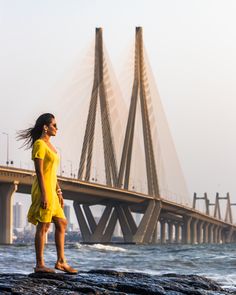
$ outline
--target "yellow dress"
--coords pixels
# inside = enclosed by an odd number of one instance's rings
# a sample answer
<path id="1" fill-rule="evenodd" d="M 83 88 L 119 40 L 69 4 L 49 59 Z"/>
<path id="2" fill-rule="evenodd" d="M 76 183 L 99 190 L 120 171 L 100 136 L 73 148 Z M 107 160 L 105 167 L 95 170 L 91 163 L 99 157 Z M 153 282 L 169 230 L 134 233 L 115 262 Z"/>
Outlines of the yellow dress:
<path id="1" fill-rule="evenodd" d="M 32 151 L 32 160 L 38 158 L 43 160 L 43 171 L 45 186 L 46 193 L 48 204 L 47 210 L 41 207 L 41 193 L 40 188 L 38 182 L 37 176 L 35 176 L 32 187 L 31 192 L 32 203 L 28 212 L 28 221 L 36 226 L 38 222 L 46 223 L 50 223 L 53 217 L 61 218 L 65 219 L 64 211 L 60 205 L 56 190 L 57 178 L 57 170 L 59 162 L 59 158 L 58 154 L 51 150 L 48 146 L 42 139 L 37 139 L 34 143 Z"/>

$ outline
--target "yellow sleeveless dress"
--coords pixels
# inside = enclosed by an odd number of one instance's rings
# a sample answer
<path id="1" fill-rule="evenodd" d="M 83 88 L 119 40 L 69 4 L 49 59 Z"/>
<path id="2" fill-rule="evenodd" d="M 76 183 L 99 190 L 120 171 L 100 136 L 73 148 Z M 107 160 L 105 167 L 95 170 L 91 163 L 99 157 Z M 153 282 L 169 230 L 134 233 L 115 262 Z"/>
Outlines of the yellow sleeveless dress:
<path id="1" fill-rule="evenodd" d="M 32 203 L 28 212 L 28 221 L 36 226 L 38 222 L 47 223 L 52 222 L 53 217 L 61 218 L 65 219 L 65 215 L 63 210 L 61 206 L 56 192 L 57 176 L 57 170 L 59 163 L 59 158 L 58 154 L 51 150 L 48 146 L 42 139 L 37 139 L 34 144 L 32 151 L 32 160 L 38 158 L 43 160 L 43 171 L 46 193 L 48 204 L 47 210 L 41 207 L 41 193 L 40 188 L 38 182 L 37 176 L 35 176 L 32 187 L 31 192 Z"/>

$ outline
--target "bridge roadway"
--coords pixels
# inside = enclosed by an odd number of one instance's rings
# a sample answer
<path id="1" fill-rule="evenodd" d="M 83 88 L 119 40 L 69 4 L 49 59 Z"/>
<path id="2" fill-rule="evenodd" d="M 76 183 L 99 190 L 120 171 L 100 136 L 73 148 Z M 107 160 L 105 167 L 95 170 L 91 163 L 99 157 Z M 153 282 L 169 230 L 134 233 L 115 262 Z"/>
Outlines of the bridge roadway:
<path id="1" fill-rule="evenodd" d="M 99 242 L 103 243 L 111 241 L 117 221 L 119 221 L 125 242 L 130 243 L 157 243 L 157 230 L 160 231 L 159 243 L 168 243 L 216 243 L 235 242 L 236 238 L 236 225 L 218 219 L 192 208 L 166 200 L 160 199 L 137 192 L 109 187 L 104 185 L 58 176 L 58 180 L 63 191 L 63 198 L 74 201 L 74 208 L 84 242 L 93 243 Z M 31 186 L 35 175 L 34 171 L 10 167 L 0 166 L 0 244 L 7 244 L 12 243 L 12 222 L 13 218 L 12 209 L 12 204 L 14 192 L 30 194 L 31 190 Z M 90 208 L 91 205 L 104 205 L 105 209 L 98 223 L 96 223 Z M 142 213 L 142 218 L 138 226 L 136 223 L 131 212 Z"/>

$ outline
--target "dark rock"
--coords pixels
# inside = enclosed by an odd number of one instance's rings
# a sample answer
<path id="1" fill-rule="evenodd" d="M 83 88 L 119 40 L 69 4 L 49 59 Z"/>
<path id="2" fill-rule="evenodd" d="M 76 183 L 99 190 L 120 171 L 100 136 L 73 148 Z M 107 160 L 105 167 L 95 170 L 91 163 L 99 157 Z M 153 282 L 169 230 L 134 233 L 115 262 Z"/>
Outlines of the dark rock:
<path id="1" fill-rule="evenodd" d="M 33 273 L 29 275 L 15 274 L 0 274 L 0 295 L 14 294 L 29 295 L 55 294 L 58 295 L 80 295 L 84 294 L 91 295 L 132 295 L 136 294 L 151 295 L 155 294 L 158 295 L 212 295 L 235 294 L 223 289 L 221 286 L 212 280 L 196 275 L 186 275 L 168 274 L 157 276 L 153 276 L 141 273 L 121 272 L 110 270 L 92 270 L 88 272 L 81 272 L 76 275 L 71 275 L 59 273 Z"/>
<path id="2" fill-rule="evenodd" d="M 3 291 L 9 291 L 9 293 L 12 289 L 9 285 L 5 284 L 1 284 L 0 287 L 0 292 Z"/>

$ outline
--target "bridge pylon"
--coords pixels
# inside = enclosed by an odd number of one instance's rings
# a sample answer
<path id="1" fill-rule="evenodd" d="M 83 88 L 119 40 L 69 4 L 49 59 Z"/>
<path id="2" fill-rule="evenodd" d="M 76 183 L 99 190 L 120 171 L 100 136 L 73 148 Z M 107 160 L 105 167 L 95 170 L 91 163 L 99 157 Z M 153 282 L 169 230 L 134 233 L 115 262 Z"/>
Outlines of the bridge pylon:
<path id="1" fill-rule="evenodd" d="M 221 216 L 220 204 L 219 200 L 222 199 L 226 199 L 221 197 L 220 198 L 219 193 L 216 193 L 216 196 L 214 210 L 214 217 L 220 219 L 222 219 Z"/>
<path id="2" fill-rule="evenodd" d="M 205 206 L 205 212 L 208 216 L 209 215 L 209 211 L 210 201 L 208 198 L 207 193 L 205 192 L 203 197 L 198 197 L 196 192 L 194 192 L 193 201 L 193 209 L 196 209 L 196 204 L 197 200 L 204 200 Z"/>
<path id="3" fill-rule="evenodd" d="M 94 77 L 92 90 L 88 114 L 81 155 L 78 174 L 78 178 L 82 180 L 88 181 L 90 180 L 91 168 L 93 152 L 95 129 L 96 117 L 97 113 L 98 105 L 100 105 L 101 118 L 102 130 L 102 135 L 104 155 L 105 168 L 106 184 L 111 186 L 115 186 L 117 182 L 117 165 L 114 146 L 111 128 L 109 107 L 107 99 L 107 93 L 105 85 L 105 69 L 104 65 L 105 61 L 104 56 L 103 43 L 102 28 L 96 28 L 95 56 L 94 71 Z"/>
<path id="4" fill-rule="evenodd" d="M 233 218 L 232 209 L 231 205 L 232 206 L 236 205 L 236 204 L 231 203 L 230 199 L 230 195 L 231 194 L 227 193 L 225 198 L 227 201 L 226 209 L 225 218 L 225 222 L 233 223 Z"/>
<path id="5" fill-rule="evenodd" d="M 217 243 L 234 240 L 235 232 L 235 226 L 220 219 L 219 197 L 215 208 L 216 218 L 209 216 L 209 209 L 210 203 L 206 193 L 204 196 L 206 210 L 205 214 L 180 205 L 161 197 L 160 192 L 162 176 L 157 173 L 157 164 L 161 166 L 161 162 L 157 162 L 154 151 L 154 139 L 151 124 L 155 116 L 155 109 L 152 108 L 151 93 L 152 88 L 150 83 L 147 64 L 145 59 L 143 43 L 142 28 L 136 27 L 134 75 L 131 98 L 121 159 L 118 167 L 116 160 L 115 149 L 111 125 L 109 104 L 106 61 L 103 52 L 102 32 L 101 28 L 96 29 L 95 55 L 93 89 L 91 95 L 89 109 L 80 162 L 78 177 L 86 183 L 90 181 L 91 168 L 93 155 L 96 118 L 100 106 L 102 137 L 106 183 L 106 188 L 100 196 L 99 185 L 89 183 L 89 189 L 84 192 L 83 188 L 74 199 L 74 208 L 84 242 L 93 243 L 110 243 L 118 221 L 119 223 L 125 243 L 157 243 L 157 230 L 160 231 L 160 240 L 161 244 L 179 242 L 190 244 L 203 243 Z M 135 139 L 135 127 L 139 110 L 141 115 L 142 132 L 146 167 L 141 171 L 145 170 L 147 181 L 147 197 L 134 203 L 135 197 L 139 195 L 136 190 L 130 199 L 127 194 L 133 193 L 129 190 L 130 176 L 133 171 L 131 166 L 132 156 L 136 154 L 133 148 Z M 94 217 L 91 209 L 92 205 L 103 205 L 105 208 L 99 220 Z M 141 221 L 137 225 L 134 213 L 143 215 Z M 195 193 L 194 209 L 198 198 Z M 227 219 L 232 220 L 229 209 Z M 162 150 L 161 144 L 158 148 Z M 114 192 L 117 196 L 112 196 Z"/>
<path id="6" fill-rule="evenodd" d="M 232 206 L 236 205 L 236 204 L 230 202 L 230 195 L 228 192 L 225 197 L 221 197 L 219 193 L 217 191 L 215 199 L 215 203 L 211 203 L 206 193 L 205 192 L 203 197 L 198 197 L 196 192 L 195 194 L 194 192 L 193 201 L 193 209 L 196 209 L 196 204 L 197 200 L 204 200 L 205 206 L 205 212 L 208 216 L 210 213 L 210 209 L 209 211 L 210 206 L 214 206 L 214 210 L 213 214 L 214 218 L 216 218 L 223 221 L 221 211 L 220 200 L 226 200 L 226 208 L 224 221 L 226 222 L 233 223 Z"/>
<path id="7" fill-rule="evenodd" d="M 143 130 L 144 145 L 146 165 L 146 170 L 148 190 L 148 194 L 152 196 L 160 197 L 156 165 L 154 152 L 153 141 L 151 131 L 149 110 L 147 100 L 148 83 L 148 79 L 146 73 L 146 67 L 144 58 L 143 37 L 142 30 L 141 26 L 136 28 L 135 49 L 135 59 L 134 76 L 132 92 L 127 124 L 120 166 L 118 178 L 118 184 L 121 188 L 123 184 L 125 189 L 128 189 L 129 185 L 131 160 L 134 136 L 135 124 L 135 118 L 136 118 L 138 99 L 141 107 L 142 124 Z"/>
<path id="8" fill-rule="evenodd" d="M 99 97 L 100 101 L 101 116 L 106 177 L 106 185 L 116 186 L 128 190 L 129 185 L 135 126 L 135 120 L 137 112 L 137 106 L 140 102 L 141 111 L 146 167 L 146 171 L 148 191 L 148 195 L 155 197 L 155 200 L 147 201 L 144 205 L 143 216 L 138 226 L 136 225 L 132 212 L 132 207 L 127 204 L 121 203 L 104 203 L 105 209 L 98 223 L 96 223 L 89 206 L 75 201 L 74 207 L 84 241 L 89 242 L 109 242 L 114 231 L 115 226 L 118 220 L 125 242 L 136 243 L 149 243 L 156 239 L 155 235 L 158 220 L 161 210 L 161 206 L 156 165 L 152 136 L 151 132 L 149 107 L 147 99 L 148 87 L 148 78 L 146 74 L 146 67 L 144 55 L 142 28 L 137 26 L 135 41 L 135 61 L 133 85 L 128 118 L 120 165 L 118 173 L 111 131 L 110 116 L 104 79 L 104 62 L 102 38 L 102 29 L 96 29 L 95 59 L 93 88 L 91 96 L 86 128 L 82 150 L 79 169 L 78 178 L 89 181 L 91 168 L 97 107 Z"/>

